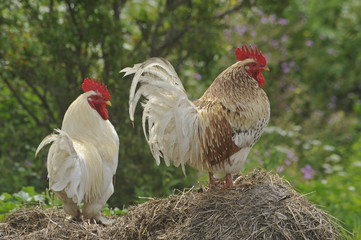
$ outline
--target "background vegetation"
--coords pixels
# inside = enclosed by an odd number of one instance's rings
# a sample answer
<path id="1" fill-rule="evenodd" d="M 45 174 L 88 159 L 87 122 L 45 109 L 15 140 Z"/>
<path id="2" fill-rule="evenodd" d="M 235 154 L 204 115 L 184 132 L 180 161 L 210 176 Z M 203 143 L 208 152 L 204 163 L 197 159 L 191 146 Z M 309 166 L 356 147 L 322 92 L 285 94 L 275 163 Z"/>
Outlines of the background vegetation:
<path id="1" fill-rule="evenodd" d="M 252 150 L 246 172 L 256 167 L 272 170 L 286 177 L 300 193 L 309 194 L 308 198 L 340 220 L 342 225 L 360 239 L 361 225 L 361 122 L 361 82 L 360 77 L 361 43 L 361 2 L 357 0 L 331 0 L 320 4 L 317 0 L 260 1 L 212 0 L 156 0 L 148 1 L 136 0 L 88 1 L 58 0 L 3 0 L 0 4 L 0 140 L 0 213 L 6 213 L 19 203 L 48 199 L 47 203 L 54 202 L 46 191 L 46 150 L 37 159 L 33 155 L 39 142 L 55 128 L 60 127 L 63 116 L 68 106 L 81 92 L 81 83 L 86 76 L 100 78 L 108 85 L 113 106 L 110 110 L 110 118 L 120 137 L 119 165 L 115 181 L 116 191 L 109 201 L 109 206 L 121 208 L 140 201 L 139 196 L 161 197 L 170 194 L 174 188 L 184 188 L 203 182 L 204 176 L 189 168 L 185 178 L 180 168 L 156 166 L 142 133 L 139 108 L 134 129 L 128 117 L 128 94 L 131 79 L 123 79 L 118 70 L 153 56 L 160 56 L 169 59 L 175 67 L 192 100 L 198 98 L 220 72 L 235 61 L 234 49 L 242 44 L 255 44 L 266 55 L 271 71 L 264 74 L 266 81 L 264 87 L 271 101 L 272 117 L 267 131 Z"/>

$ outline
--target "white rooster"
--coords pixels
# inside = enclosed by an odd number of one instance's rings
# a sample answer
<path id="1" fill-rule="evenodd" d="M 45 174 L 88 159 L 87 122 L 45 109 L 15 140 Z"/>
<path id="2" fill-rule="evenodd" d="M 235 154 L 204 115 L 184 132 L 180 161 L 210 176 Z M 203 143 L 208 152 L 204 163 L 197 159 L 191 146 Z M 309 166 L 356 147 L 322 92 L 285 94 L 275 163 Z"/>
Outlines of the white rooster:
<path id="1" fill-rule="evenodd" d="M 65 114 L 62 124 L 61 130 L 56 129 L 56 133 L 45 137 L 36 150 L 36 155 L 47 144 L 52 143 L 47 158 L 47 166 L 49 182 L 49 187 L 62 200 L 64 211 L 69 214 L 75 219 L 80 219 L 82 215 L 79 206 L 82 202 L 84 204 L 82 211 L 84 218 L 89 219 L 91 223 L 100 222 L 104 224 L 110 224 L 111 222 L 100 215 L 100 211 L 106 202 L 113 193 L 114 189 L 112 180 L 117 168 L 118 160 L 119 141 L 118 136 L 113 126 L 108 119 L 108 112 L 105 105 L 111 105 L 109 100 L 110 96 L 106 86 L 99 81 L 86 78 L 81 86 L 85 93 L 81 94 L 69 107 Z"/>

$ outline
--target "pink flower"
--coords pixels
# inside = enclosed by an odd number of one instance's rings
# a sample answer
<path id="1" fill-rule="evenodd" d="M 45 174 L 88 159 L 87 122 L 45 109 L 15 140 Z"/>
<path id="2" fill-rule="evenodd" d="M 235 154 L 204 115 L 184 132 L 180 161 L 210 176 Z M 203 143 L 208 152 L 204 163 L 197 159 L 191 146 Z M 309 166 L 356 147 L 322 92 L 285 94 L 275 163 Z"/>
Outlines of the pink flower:
<path id="1" fill-rule="evenodd" d="M 328 103 L 327 106 L 328 109 L 334 109 L 336 106 L 336 104 L 331 102 L 332 103 Z"/>
<path id="2" fill-rule="evenodd" d="M 321 34 L 320 37 L 321 40 L 326 40 L 327 38 L 328 37 L 324 34 Z"/>
<path id="3" fill-rule="evenodd" d="M 301 171 L 304 175 L 304 179 L 312 179 L 314 174 L 316 173 L 309 164 L 306 164 L 302 169 L 301 167 Z"/>
<path id="4" fill-rule="evenodd" d="M 201 80 L 202 79 L 202 75 L 198 73 L 197 72 L 194 76 L 195 79 L 197 80 Z"/>
<path id="5" fill-rule="evenodd" d="M 277 40 L 272 39 L 271 41 L 270 39 L 270 43 L 274 48 L 278 49 L 276 48 L 279 48 L 279 44 Z"/>
<path id="6" fill-rule="evenodd" d="M 244 35 L 247 31 L 248 27 L 246 26 L 242 26 L 236 25 L 234 28 L 234 29 L 240 36 L 244 36 Z"/>
<path id="7" fill-rule="evenodd" d="M 285 42 L 290 38 L 286 35 L 283 35 L 281 38 L 281 42 Z"/>
<path id="8" fill-rule="evenodd" d="M 269 21 L 272 23 L 274 23 L 276 19 L 276 16 L 273 14 L 269 16 Z"/>
<path id="9" fill-rule="evenodd" d="M 225 31 L 224 29 L 224 34 L 226 39 L 229 40 L 231 39 L 231 30 L 227 29 Z"/>
<path id="10" fill-rule="evenodd" d="M 276 170 L 278 172 L 276 173 L 280 173 L 283 172 L 284 168 L 284 167 L 285 166 L 282 165 L 278 166 Z"/>
<path id="11" fill-rule="evenodd" d="M 289 68 L 287 63 L 286 62 L 282 62 L 281 64 L 282 70 L 283 68 L 283 73 L 287 74 L 288 73 L 290 72 L 290 68 Z"/>
<path id="12" fill-rule="evenodd" d="M 327 52 L 327 54 L 331 55 L 335 55 L 336 54 L 336 50 L 335 52 L 334 48 L 328 48 L 326 52 Z"/>
<path id="13" fill-rule="evenodd" d="M 278 24 L 282 25 L 286 25 L 290 22 L 288 20 L 284 18 L 280 18 L 278 21 Z"/>
<path id="14" fill-rule="evenodd" d="M 293 161 L 293 162 L 297 162 L 299 159 L 298 158 L 293 151 L 288 151 L 287 155 L 289 159 Z"/>
<path id="15" fill-rule="evenodd" d="M 270 156 L 270 151 L 268 150 L 264 152 L 264 156 L 267 156 L 265 157 Z"/>
<path id="16" fill-rule="evenodd" d="M 268 20 L 264 15 L 261 19 L 261 23 L 264 24 L 265 24 L 269 21 Z"/>
<path id="17" fill-rule="evenodd" d="M 305 46 L 312 47 L 314 44 L 315 43 L 311 40 L 307 40 L 305 44 L 307 45 Z"/>

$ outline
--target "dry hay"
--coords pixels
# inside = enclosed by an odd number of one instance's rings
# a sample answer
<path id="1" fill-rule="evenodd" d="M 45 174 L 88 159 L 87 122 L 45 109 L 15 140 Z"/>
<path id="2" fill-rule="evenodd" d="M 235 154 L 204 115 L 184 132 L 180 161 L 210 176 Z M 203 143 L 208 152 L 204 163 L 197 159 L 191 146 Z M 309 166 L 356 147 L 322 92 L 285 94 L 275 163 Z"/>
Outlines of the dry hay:
<path id="1" fill-rule="evenodd" d="M 97 225 L 84 222 L 77 222 L 67 219 L 63 211 L 55 208 L 44 210 L 40 207 L 25 209 L 20 209 L 10 214 L 0 226 L 0 238 L 11 239 L 23 238 L 28 239 L 296 239 L 339 239 L 338 227 L 333 223 L 325 212 L 317 208 L 302 196 L 292 189 L 289 184 L 282 179 L 265 171 L 255 170 L 243 179 L 235 189 L 222 190 L 218 188 L 211 189 L 205 188 L 196 191 L 192 189 L 172 195 L 165 199 L 154 199 L 140 205 L 129 207 L 127 214 L 121 216 L 113 217 L 116 221 L 110 226 Z M 243 183 L 250 182 L 251 186 Z"/>

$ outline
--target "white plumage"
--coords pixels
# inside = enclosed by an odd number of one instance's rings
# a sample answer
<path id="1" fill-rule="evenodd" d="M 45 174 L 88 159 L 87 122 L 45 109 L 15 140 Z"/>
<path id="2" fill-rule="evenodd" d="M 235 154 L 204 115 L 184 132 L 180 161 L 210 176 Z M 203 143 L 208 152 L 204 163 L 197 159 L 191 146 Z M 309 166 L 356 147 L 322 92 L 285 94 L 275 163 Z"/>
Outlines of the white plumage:
<path id="1" fill-rule="evenodd" d="M 169 166 L 171 160 L 177 168 L 180 164 L 184 173 L 185 171 L 185 164 L 197 165 L 200 155 L 197 130 L 198 128 L 198 117 L 197 110 L 194 104 L 189 100 L 184 88 L 177 74 L 172 66 L 168 61 L 158 58 L 152 58 L 141 64 L 137 64 L 132 68 L 126 68 L 120 71 L 126 73 L 125 76 L 135 73 L 130 90 L 129 105 L 130 120 L 134 121 L 134 114 L 136 106 L 142 94 L 147 100 L 143 105 L 144 108 L 142 121 L 144 133 L 157 164 L 160 165 L 160 157 L 163 157 L 167 166 Z M 141 85 L 136 91 L 138 83 Z"/>
<path id="2" fill-rule="evenodd" d="M 118 136 L 111 122 L 102 118 L 96 109 L 92 108 L 88 102 L 94 96 L 101 96 L 101 93 L 94 91 L 88 91 L 79 96 L 70 106 L 65 114 L 63 121 L 61 130 L 57 129 L 55 133 L 45 137 L 36 150 L 36 155 L 46 145 L 52 143 L 48 153 L 47 164 L 49 183 L 49 187 L 62 201 L 65 212 L 69 214 L 74 218 L 79 218 L 81 213 L 79 207 L 80 203 L 84 203 L 82 211 L 84 218 L 95 219 L 104 223 L 108 221 L 100 216 L 100 211 L 106 202 L 113 193 L 114 189 L 112 180 L 116 172 L 118 161 L 118 153 L 119 143 Z"/>

